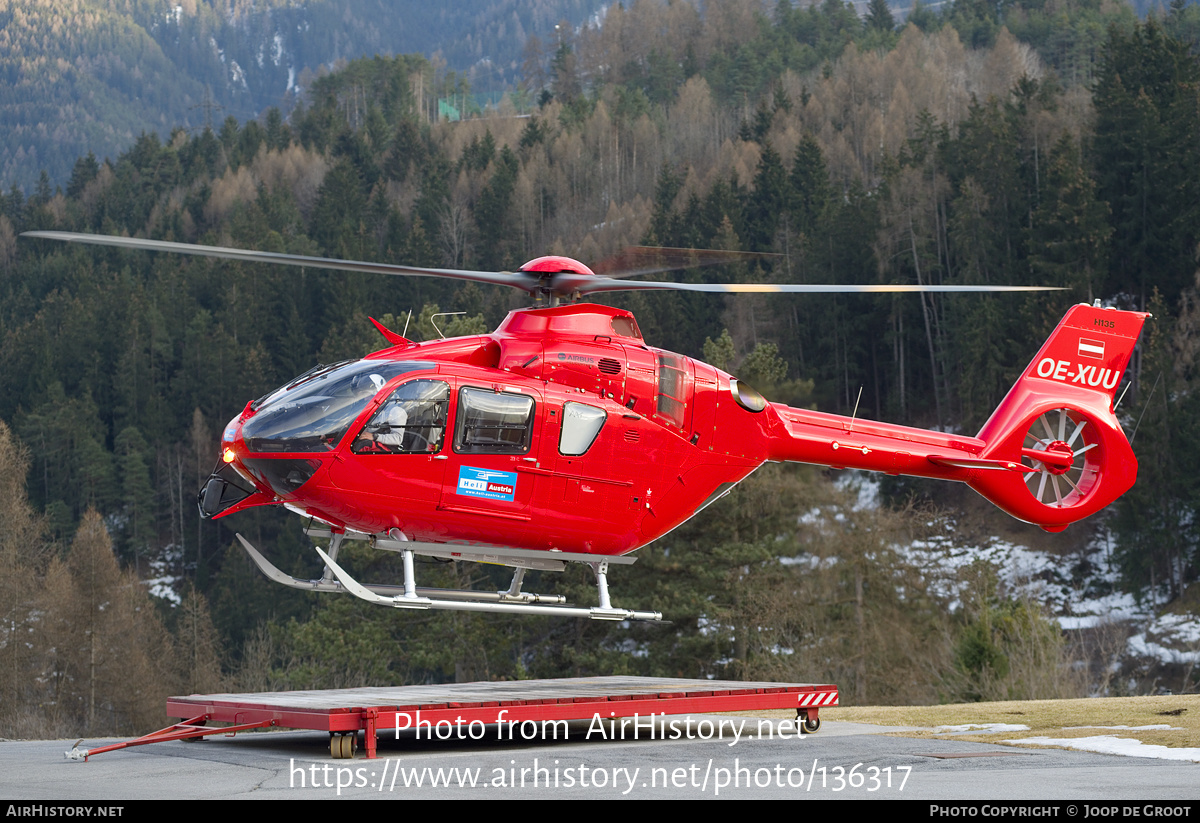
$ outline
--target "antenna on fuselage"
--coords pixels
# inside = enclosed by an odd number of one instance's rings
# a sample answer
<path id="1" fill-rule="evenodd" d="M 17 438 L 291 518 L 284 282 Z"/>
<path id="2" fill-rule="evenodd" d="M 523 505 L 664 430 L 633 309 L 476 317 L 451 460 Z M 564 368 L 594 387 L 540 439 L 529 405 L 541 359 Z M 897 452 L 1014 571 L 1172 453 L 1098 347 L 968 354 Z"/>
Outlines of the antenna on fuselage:
<path id="1" fill-rule="evenodd" d="M 431 315 L 430 322 L 434 329 L 439 335 L 441 339 L 445 339 L 445 336 L 436 324 L 435 319 L 436 317 L 445 316 L 450 316 L 465 315 L 467 311 L 460 311 L 456 312 L 442 312 Z"/>

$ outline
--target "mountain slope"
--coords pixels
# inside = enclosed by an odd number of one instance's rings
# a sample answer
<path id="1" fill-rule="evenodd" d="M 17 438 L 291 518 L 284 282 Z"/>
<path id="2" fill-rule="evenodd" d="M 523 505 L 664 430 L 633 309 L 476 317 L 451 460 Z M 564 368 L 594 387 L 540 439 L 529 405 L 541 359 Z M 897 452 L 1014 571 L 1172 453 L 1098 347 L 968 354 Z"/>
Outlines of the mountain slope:
<path id="1" fill-rule="evenodd" d="M 466 0 L 452 4 L 428 4 L 404 0 L 329 0 L 246 2 L 239 0 L 124 0 L 115 3 L 96 0 L 0 0 L 0 122 L 7 124 L 0 136 L 0 184 L 30 188 L 45 168 L 52 184 L 64 184 L 75 159 L 88 153 L 116 158 L 142 131 L 157 131 L 164 137 L 172 127 L 198 128 L 231 115 L 244 122 L 272 106 L 288 109 L 303 81 L 338 61 L 376 54 L 441 53 L 442 68 L 469 74 L 473 88 L 500 88 L 515 81 L 529 34 L 551 37 L 559 21 L 577 25 L 603 5 L 602 0 Z"/>

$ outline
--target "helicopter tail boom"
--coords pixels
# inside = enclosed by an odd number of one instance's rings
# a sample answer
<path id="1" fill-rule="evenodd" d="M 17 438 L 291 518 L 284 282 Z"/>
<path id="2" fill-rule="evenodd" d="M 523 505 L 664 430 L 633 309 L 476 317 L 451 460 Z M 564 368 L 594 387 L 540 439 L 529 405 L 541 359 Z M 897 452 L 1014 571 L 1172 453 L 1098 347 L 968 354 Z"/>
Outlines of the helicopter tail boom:
<path id="1" fill-rule="evenodd" d="M 771 441 L 770 459 L 811 463 L 965 482 L 1008 514 L 1051 531 L 1059 531 L 1109 505 L 1132 486 L 1137 472 L 1136 458 L 1113 411 L 1115 394 L 1148 314 L 1083 305 L 1072 307 L 975 438 L 860 420 L 772 404 L 785 430 Z"/>

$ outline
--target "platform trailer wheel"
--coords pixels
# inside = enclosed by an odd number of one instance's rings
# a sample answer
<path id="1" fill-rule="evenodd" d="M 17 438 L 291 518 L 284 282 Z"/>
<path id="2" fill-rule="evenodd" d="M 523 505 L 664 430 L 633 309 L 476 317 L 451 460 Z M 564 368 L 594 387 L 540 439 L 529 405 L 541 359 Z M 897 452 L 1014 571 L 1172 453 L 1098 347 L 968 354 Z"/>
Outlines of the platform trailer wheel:
<path id="1" fill-rule="evenodd" d="M 330 732 L 330 748 L 331 756 L 335 759 L 352 759 L 357 748 L 357 732 L 343 733 L 338 733 Z"/>

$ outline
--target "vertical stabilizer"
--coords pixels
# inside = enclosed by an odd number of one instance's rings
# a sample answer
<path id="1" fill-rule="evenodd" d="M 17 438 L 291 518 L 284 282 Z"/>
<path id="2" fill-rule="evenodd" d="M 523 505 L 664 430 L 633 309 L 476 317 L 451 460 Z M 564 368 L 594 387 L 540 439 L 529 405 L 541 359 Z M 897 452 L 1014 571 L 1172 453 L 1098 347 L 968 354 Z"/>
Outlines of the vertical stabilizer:
<path id="1" fill-rule="evenodd" d="M 973 488 L 1010 514 L 1054 532 L 1107 506 L 1132 486 L 1137 474 L 1137 461 L 1113 411 L 1116 394 L 1148 314 L 1077 304 L 1067 314 L 977 436 L 986 443 L 981 458 L 1022 464 L 1019 471 L 980 471 L 967 481 Z"/>

